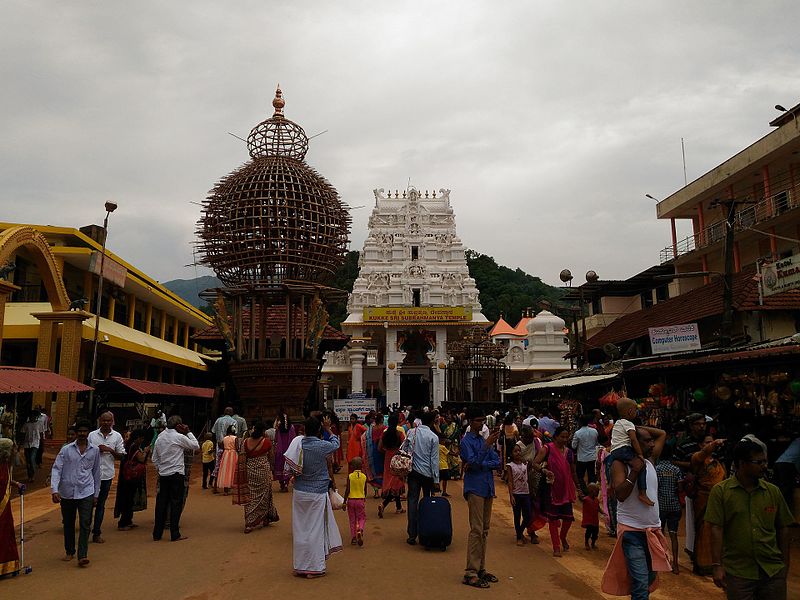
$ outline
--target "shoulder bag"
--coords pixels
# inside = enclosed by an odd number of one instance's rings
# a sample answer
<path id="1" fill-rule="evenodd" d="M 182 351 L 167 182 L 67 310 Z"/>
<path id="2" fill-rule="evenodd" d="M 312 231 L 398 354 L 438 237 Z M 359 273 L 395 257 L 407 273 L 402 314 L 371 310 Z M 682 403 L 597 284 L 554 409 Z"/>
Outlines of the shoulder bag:
<path id="1" fill-rule="evenodd" d="M 122 469 L 122 476 L 125 481 L 135 481 L 143 478 L 146 474 L 146 464 L 137 460 L 136 458 L 141 450 L 139 448 L 135 453 L 126 460 Z"/>
<path id="2" fill-rule="evenodd" d="M 412 469 L 414 447 L 418 433 L 415 429 L 414 433 L 410 453 L 402 448 L 406 445 L 407 439 L 398 451 L 392 458 L 390 462 L 390 469 L 395 476 L 403 478 L 409 475 Z"/>

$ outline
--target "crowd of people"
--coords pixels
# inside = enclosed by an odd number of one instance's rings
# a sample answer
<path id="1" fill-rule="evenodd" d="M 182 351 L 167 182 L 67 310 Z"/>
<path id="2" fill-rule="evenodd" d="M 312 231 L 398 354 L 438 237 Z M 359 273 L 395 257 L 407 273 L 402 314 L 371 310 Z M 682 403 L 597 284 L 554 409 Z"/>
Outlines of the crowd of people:
<path id="1" fill-rule="evenodd" d="M 612 420 L 598 410 L 580 417 L 574 432 L 547 411 L 489 413 L 476 406 L 464 411 L 413 410 L 373 411 L 361 418 L 353 413 L 344 428 L 332 411 L 318 412 L 296 423 L 282 410 L 271 423 L 255 422 L 250 425 L 229 406 L 202 437 L 202 444 L 177 415 L 155 414 L 148 429 L 118 432 L 111 411 L 100 414 L 95 428 L 87 421 L 77 421 L 55 459 L 50 476 L 52 501 L 60 505 L 64 527 L 64 559 L 88 567 L 89 540 L 102 545 L 107 498 L 115 479 L 117 486 L 113 513 L 121 532 L 135 528 L 134 514 L 147 508 L 147 464 L 151 462 L 158 474 L 152 538 L 158 542 L 168 530 L 171 542 L 186 539 L 179 525 L 189 490 L 190 470 L 197 452 L 203 465 L 202 486 L 242 507 L 245 535 L 280 520 L 273 499 L 273 479 L 281 492 L 292 492 L 293 572 L 308 579 L 325 575 L 328 557 L 343 548 L 333 511 L 341 509 L 348 513 L 351 544 L 360 548 L 366 544 L 367 497 L 378 499 L 375 517 L 383 519 L 391 503 L 398 515 L 405 514 L 406 543 L 413 546 L 421 542 L 420 499 L 438 495 L 448 498 L 447 481 L 461 480 L 469 526 L 463 584 L 484 589 L 499 581 L 486 567 L 487 543 L 497 489 L 507 492 L 513 515 L 513 538 L 518 546 L 541 543 L 537 532 L 547 528 L 554 558 L 570 552 L 576 500 L 580 505 L 585 550 L 597 550 L 601 524 L 615 541 L 601 585 L 603 592 L 647 599 L 660 571 L 678 574 L 680 521 L 685 523 L 685 548 L 697 576 L 711 576 L 715 584 L 726 589 L 729 598 L 785 598 L 789 553 L 787 527 L 794 522 L 789 506 L 800 469 L 800 438 L 775 461 L 774 476 L 780 487 L 766 481 L 767 457 L 765 445 L 751 434 L 733 444 L 717 436 L 716 423 L 704 414 L 689 414 L 681 423 L 681 430 L 669 432 L 637 424 L 637 404 L 623 397 Z M 13 440 L 0 439 L 0 576 L 19 569 L 9 498 L 12 488 L 25 486 L 11 479 L 15 452 Z M 34 442 L 44 439 L 42 413 L 31 413 L 21 430 L 29 476 L 37 461 Z M 346 468 L 343 496 L 338 493 L 335 474 Z"/>

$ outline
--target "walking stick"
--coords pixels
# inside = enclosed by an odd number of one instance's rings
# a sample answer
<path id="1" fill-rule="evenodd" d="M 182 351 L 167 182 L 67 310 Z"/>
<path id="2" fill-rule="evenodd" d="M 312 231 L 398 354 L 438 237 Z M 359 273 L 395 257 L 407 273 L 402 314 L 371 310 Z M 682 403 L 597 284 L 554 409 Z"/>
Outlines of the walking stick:
<path id="1" fill-rule="evenodd" d="M 20 568 L 16 573 L 29 574 L 32 572 L 32 566 L 25 566 L 25 557 L 24 548 L 25 544 L 24 531 L 24 499 L 25 485 L 21 485 L 19 488 L 20 506 L 20 548 L 21 546 L 20 555 Z"/>

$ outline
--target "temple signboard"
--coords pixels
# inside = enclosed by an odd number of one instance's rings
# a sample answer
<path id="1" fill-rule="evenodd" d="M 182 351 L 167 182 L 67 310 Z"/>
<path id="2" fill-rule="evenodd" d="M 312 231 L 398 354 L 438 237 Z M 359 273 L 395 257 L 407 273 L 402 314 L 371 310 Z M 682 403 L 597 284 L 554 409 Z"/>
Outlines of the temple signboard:
<path id="1" fill-rule="evenodd" d="M 363 322 L 372 322 L 402 323 L 407 322 L 468 322 L 472 321 L 473 315 L 472 307 L 466 306 L 436 307 L 364 307 L 363 312 Z"/>

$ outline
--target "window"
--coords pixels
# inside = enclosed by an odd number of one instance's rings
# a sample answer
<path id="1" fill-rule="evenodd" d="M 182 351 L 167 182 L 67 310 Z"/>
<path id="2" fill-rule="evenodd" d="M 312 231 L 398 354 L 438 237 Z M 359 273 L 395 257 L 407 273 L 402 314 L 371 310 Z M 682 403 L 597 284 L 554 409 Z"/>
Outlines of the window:
<path id="1" fill-rule="evenodd" d="M 412 260 L 418 260 L 419 256 L 419 247 L 417 246 L 412 246 L 411 249 L 411 256 Z"/>
<path id="2" fill-rule="evenodd" d="M 416 307 L 420 307 L 421 303 L 421 290 L 416 288 L 412 290 L 413 302 L 413 306 Z"/>

